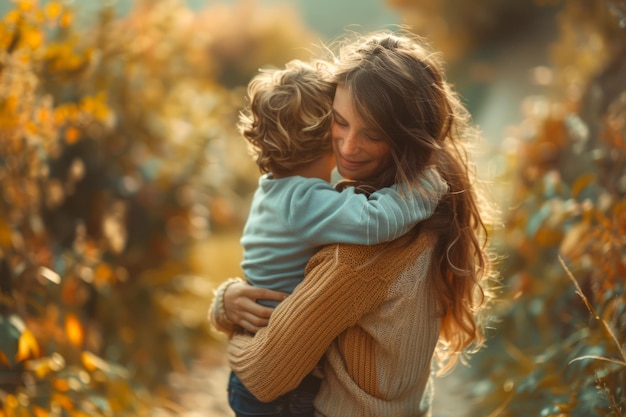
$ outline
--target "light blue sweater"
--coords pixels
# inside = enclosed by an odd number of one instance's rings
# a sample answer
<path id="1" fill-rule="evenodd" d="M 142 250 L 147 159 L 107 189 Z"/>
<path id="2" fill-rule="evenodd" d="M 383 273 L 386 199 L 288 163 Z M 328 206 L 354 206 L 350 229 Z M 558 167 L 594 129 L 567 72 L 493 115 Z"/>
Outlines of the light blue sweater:
<path id="1" fill-rule="evenodd" d="M 322 246 L 333 243 L 349 243 L 370 245 L 393 240 L 408 232 L 416 223 L 432 215 L 440 198 L 447 190 L 447 185 L 433 168 L 428 168 L 422 180 L 422 186 L 416 187 L 404 197 L 398 192 L 396 187 L 384 188 L 370 195 L 368 199 L 364 194 L 356 194 L 352 186 L 338 193 L 330 183 L 320 179 L 293 176 L 275 179 L 270 175 L 262 176 L 252 201 L 250 211 L 241 240 L 243 251 L 242 269 L 248 282 L 252 285 L 291 293 L 303 279 L 305 267 L 309 259 Z"/>

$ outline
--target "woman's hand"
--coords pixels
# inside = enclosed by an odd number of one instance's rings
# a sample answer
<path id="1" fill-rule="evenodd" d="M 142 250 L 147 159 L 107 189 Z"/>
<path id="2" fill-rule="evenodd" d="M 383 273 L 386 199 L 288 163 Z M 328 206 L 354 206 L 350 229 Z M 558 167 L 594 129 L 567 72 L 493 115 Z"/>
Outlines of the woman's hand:
<path id="1" fill-rule="evenodd" d="M 274 309 L 257 303 L 259 299 L 266 300 L 283 301 L 288 294 L 286 293 L 256 287 L 243 283 L 234 283 L 228 287 L 223 296 L 224 309 L 229 320 L 248 331 L 255 333 L 263 327 L 267 326 L 270 317 Z"/>

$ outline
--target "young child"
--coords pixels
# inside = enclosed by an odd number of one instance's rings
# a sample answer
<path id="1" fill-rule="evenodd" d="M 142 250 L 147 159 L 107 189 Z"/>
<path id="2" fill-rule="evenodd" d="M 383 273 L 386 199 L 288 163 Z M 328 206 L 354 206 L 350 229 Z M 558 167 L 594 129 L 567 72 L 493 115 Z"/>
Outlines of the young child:
<path id="1" fill-rule="evenodd" d="M 432 216 L 439 199 L 447 190 L 447 185 L 433 168 L 425 171 L 419 191 L 403 192 L 392 186 L 368 195 L 358 193 L 351 187 L 339 192 L 328 182 L 335 164 L 331 140 L 332 108 L 335 86 L 330 80 L 329 69 L 322 63 L 310 64 L 294 59 L 282 70 L 262 70 L 248 85 L 249 106 L 240 114 L 239 129 L 252 148 L 262 175 L 255 193 L 241 240 L 243 251 L 242 269 L 248 282 L 252 285 L 290 293 L 303 278 L 306 262 L 323 245 L 342 242 L 369 245 L 394 240 L 407 232 L 418 222 Z M 256 399 L 232 372 L 229 384 L 229 402 L 238 417 L 261 414 L 265 416 L 314 416 L 313 401 L 319 387 L 319 379 L 309 374 L 298 388 L 270 403 L 264 403 Z M 219 306 L 213 305 L 210 314 L 218 314 Z M 271 306 L 276 304 L 259 300 L 263 304 Z"/>

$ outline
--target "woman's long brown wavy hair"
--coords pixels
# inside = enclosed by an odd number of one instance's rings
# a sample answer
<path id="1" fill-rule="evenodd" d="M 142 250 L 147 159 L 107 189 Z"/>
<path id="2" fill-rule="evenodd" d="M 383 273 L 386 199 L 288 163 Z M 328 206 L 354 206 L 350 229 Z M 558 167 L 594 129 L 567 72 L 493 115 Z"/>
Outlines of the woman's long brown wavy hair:
<path id="1" fill-rule="evenodd" d="M 416 184 L 423 169 L 429 165 L 434 165 L 449 187 L 449 192 L 441 199 L 433 216 L 416 227 L 412 233 L 432 232 L 438 236 L 431 265 L 431 272 L 441 310 L 440 348 L 437 353 L 442 372 L 449 370 L 464 356 L 480 346 L 484 340 L 479 311 L 484 306 L 489 292 L 484 284 L 486 278 L 491 276 L 491 261 L 487 248 L 487 233 L 486 222 L 490 207 L 481 196 L 467 152 L 467 145 L 479 137 L 477 130 L 472 127 L 470 115 L 445 78 L 440 56 L 432 51 L 424 39 L 407 32 L 397 33 L 383 31 L 363 36 L 358 42 L 351 39 L 339 45 L 339 52 L 335 59 L 335 82 L 347 88 L 360 118 L 367 127 L 381 133 L 390 146 L 394 162 L 386 170 L 370 180 L 347 184 L 371 190 L 395 184 Z"/>

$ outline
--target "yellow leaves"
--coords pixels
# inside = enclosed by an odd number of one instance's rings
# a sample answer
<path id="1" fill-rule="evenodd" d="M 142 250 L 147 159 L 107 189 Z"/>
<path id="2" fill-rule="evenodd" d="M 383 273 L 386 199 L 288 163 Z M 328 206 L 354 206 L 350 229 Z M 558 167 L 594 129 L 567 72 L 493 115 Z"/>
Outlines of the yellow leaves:
<path id="1" fill-rule="evenodd" d="M 16 6 L 17 10 L 24 12 L 28 12 L 33 10 L 36 6 L 37 2 L 33 0 L 22 0 L 17 2 Z"/>
<path id="2" fill-rule="evenodd" d="M 40 356 L 40 349 L 37 341 L 33 334 L 27 329 L 25 329 L 20 336 L 18 343 L 18 350 L 16 354 L 16 361 L 20 362 L 27 359 L 36 357 Z"/>
<path id="3" fill-rule="evenodd" d="M 110 110 L 106 103 L 106 95 L 103 91 L 97 94 L 98 95 L 84 97 L 81 101 L 79 107 L 83 112 L 92 116 L 97 120 L 104 121 L 108 118 L 110 114 Z"/>
<path id="4" fill-rule="evenodd" d="M 44 6 L 44 12 L 47 17 L 52 20 L 59 18 L 63 12 L 63 7 L 59 2 L 53 1 Z"/>
<path id="5" fill-rule="evenodd" d="M 3 23 L 6 25 L 14 25 L 18 22 L 19 22 L 21 14 L 19 10 L 17 9 L 13 9 L 6 13 L 3 18 Z"/>
<path id="6" fill-rule="evenodd" d="M 45 34 L 44 25 L 51 22 L 46 22 L 46 17 L 39 7 L 34 2 L 20 2 L 12 10 L 5 14 L 0 25 L 0 45 L 10 53 L 22 48 L 24 53 L 19 58 L 28 62 L 31 58 L 29 54 L 41 47 L 44 43 L 45 39 Z"/>
<path id="7" fill-rule="evenodd" d="M 25 365 L 26 369 L 34 373 L 37 378 L 41 379 L 47 376 L 52 372 L 57 372 L 65 367 L 65 360 L 59 353 L 55 353 L 51 355 L 52 356 L 28 360 Z"/>
<path id="8" fill-rule="evenodd" d="M 45 49 L 44 58 L 52 72 L 57 73 L 71 72 L 84 68 L 89 60 L 90 55 L 87 51 L 80 53 L 72 43 L 67 41 L 62 43 L 52 43 Z"/>
<path id="9" fill-rule="evenodd" d="M 81 362 L 86 370 L 90 372 L 94 372 L 99 371 L 104 373 L 111 377 L 116 378 L 128 378 L 129 375 L 126 369 L 118 365 L 110 363 L 89 351 L 83 351 L 81 354 Z"/>
<path id="10" fill-rule="evenodd" d="M 85 351 L 81 353 L 81 361 L 86 370 L 90 371 L 101 370 L 106 370 L 110 369 L 108 363 L 101 358 L 89 351 Z"/>
<path id="11" fill-rule="evenodd" d="M 78 107 L 73 103 L 67 103 L 59 106 L 54 109 L 54 119 L 57 124 L 62 124 L 67 122 L 71 122 L 77 120 L 78 112 Z"/>
<path id="12" fill-rule="evenodd" d="M 87 124 L 91 121 L 96 120 L 104 123 L 110 115 L 110 111 L 106 103 L 106 95 L 103 93 L 92 96 L 86 96 L 78 103 L 66 103 L 55 108 L 53 112 L 53 118 L 55 123 L 59 126 L 67 125 L 64 134 L 64 138 L 67 144 L 72 144 L 78 141 L 81 136 L 81 131 L 80 126 Z M 44 117 L 48 118 L 49 114 L 44 112 Z"/>
<path id="13" fill-rule="evenodd" d="M 30 31 L 25 31 L 22 35 L 23 42 L 31 49 L 37 49 L 43 44 L 44 40 L 44 36 L 42 32 L 37 30 L 28 30 Z"/>
<path id="14" fill-rule="evenodd" d="M 72 15 L 60 1 L 51 1 L 41 6 L 35 1 L 16 2 L 13 9 L 5 15 L 0 24 L 0 48 L 8 50 L 9 54 L 2 62 L 2 78 L 0 78 L 0 135 L 8 140 L 23 138 L 33 141 L 32 146 L 24 143 L 25 147 L 44 145 L 42 150 L 53 156 L 58 152 L 59 139 L 71 145 L 80 139 L 82 126 L 93 120 L 103 121 L 109 116 L 103 99 L 99 97 L 85 99 L 85 105 L 73 103 L 64 104 L 55 110 L 50 97 L 40 95 L 38 87 L 42 64 L 47 62 L 46 71 L 53 76 L 59 73 L 85 68 L 90 60 L 91 52 L 87 50 L 81 51 L 76 48 L 77 39 L 63 39 L 55 43 L 46 43 L 46 32 L 58 19 L 61 25 L 70 25 Z M 15 157 L 21 160 L 29 153 L 21 152 Z M 29 166 L 37 167 L 41 165 L 35 161 L 32 165 L 29 160 Z M 9 155 L 3 154 L 2 159 L 10 158 Z"/>
<path id="15" fill-rule="evenodd" d="M 37 1 L 21 1 L 16 3 L 15 7 L 4 15 L 3 19 L 3 23 L 9 25 L 16 25 L 21 21 L 26 22 L 32 25 L 40 25 L 45 24 L 52 25 L 58 22 L 61 27 L 66 27 L 73 22 L 73 15 L 60 1 L 50 1 L 40 7 Z"/>

